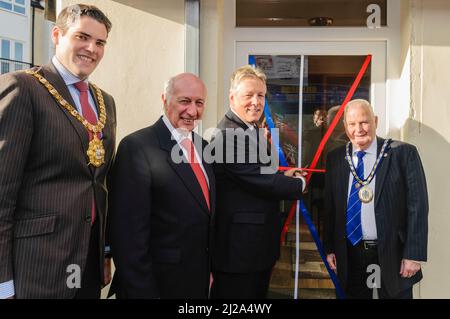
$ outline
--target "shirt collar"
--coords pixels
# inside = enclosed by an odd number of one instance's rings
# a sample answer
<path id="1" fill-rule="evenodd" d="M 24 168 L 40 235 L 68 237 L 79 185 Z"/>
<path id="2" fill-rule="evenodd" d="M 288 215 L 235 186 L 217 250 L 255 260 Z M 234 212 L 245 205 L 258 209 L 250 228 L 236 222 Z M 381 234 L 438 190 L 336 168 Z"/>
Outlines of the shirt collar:
<path id="1" fill-rule="evenodd" d="M 190 138 L 188 139 L 192 140 L 192 134 L 182 134 L 186 132 L 179 129 L 175 129 L 166 115 L 163 115 L 162 119 L 166 126 L 168 128 L 176 142 L 179 143 L 185 138 Z"/>
<path id="2" fill-rule="evenodd" d="M 67 86 L 72 85 L 78 82 L 80 82 L 80 79 L 74 75 L 58 60 L 56 56 L 53 56 L 52 61 L 53 64 L 63 79 L 64 81 Z M 88 79 L 87 78 L 82 82 L 84 82 L 88 83 Z"/>
<path id="3" fill-rule="evenodd" d="M 369 147 L 365 150 L 363 151 L 367 154 L 376 155 L 377 151 L 377 141 L 376 137 L 375 137 Z M 359 149 L 354 148 L 353 151 L 353 155 L 356 155 L 357 152 L 361 150 L 358 148 Z"/>
<path id="4" fill-rule="evenodd" d="M 243 122 L 247 125 L 250 130 L 256 129 L 255 128 L 255 126 L 241 118 L 235 111 L 231 106 L 230 109 L 242 122 Z"/>

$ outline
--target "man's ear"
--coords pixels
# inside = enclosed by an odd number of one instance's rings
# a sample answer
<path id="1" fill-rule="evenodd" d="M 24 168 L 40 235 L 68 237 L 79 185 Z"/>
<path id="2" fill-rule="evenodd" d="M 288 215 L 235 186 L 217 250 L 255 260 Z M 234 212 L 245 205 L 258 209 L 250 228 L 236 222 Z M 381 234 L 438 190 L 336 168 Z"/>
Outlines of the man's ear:
<path id="1" fill-rule="evenodd" d="M 375 128 L 377 128 L 378 124 L 378 116 L 376 116 L 374 117 L 375 123 Z"/>
<path id="2" fill-rule="evenodd" d="M 55 26 L 52 29 L 51 33 L 51 37 L 52 41 L 53 42 L 55 46 L 59 44 L 59 37 L 62 36 L 62 33 L 59 27 Z"/>
<path id="3" fill-rule="evenodd" d="M 167 109 L 167 98 L 166 94 L 162 93 L 161 95 L 161 99 L 163 103 L 163 106 L 165 112 Z"/>
<path id="4" fill-rule="evenodd" d="M 229 103 L 231 108 L 234 108 L 235 103 L 234 99 L 235 100 L 234 94 L 231 91 L 229 94 Z"/>

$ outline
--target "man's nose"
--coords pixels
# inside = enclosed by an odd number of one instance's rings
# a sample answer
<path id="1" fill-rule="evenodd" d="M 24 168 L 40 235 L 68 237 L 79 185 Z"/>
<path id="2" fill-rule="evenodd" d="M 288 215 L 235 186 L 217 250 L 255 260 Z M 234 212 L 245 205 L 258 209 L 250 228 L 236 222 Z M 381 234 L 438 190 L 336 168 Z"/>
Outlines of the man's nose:
<path id="1" fill-rule="evenodd" d="M 258 105 L 259 101 L 258 97 L 256 94 L 252 96 L 251 101 L 252 105 Z"/>
<path id="2" fill-rule="evenodd" d="M 86 49 L 90 52 L 94 53 L 97 49 L 97 46 L 95 41 L 89 41 L 87 46 Z"/>
<path id="3" fill-rule="evenodd" d="M 186 110 L 187 113 L 191 116 L 192 116 L 196 115 L 197 111 L 197 107 L 196 106 L 195 101 L 192 101 L 188 106 Z"/>

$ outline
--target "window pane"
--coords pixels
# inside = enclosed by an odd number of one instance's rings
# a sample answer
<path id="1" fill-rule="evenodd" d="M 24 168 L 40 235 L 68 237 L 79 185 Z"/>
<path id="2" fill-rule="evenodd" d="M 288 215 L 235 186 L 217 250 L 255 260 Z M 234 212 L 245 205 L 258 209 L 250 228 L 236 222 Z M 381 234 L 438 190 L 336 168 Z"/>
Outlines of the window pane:
<path id="1" fill-rule="evenodd" d="M 16 4 L 25 5 L 25 0 L 15 0 L 15 2 Z"/>
<path id="2" fill-rule="evenodd" d="M 272 119 L 263 119 L 270 127 L 271 123 L 279 130 L 279 144 L 282 150 L 284 158 L 288 166 L 298 167 L 298 145 L 299 111 L 300 69 L 301 55 L 252 55 L 256 65 L 263 70 L 266 75 L 267 90 L 268 94 L 266 96 L 269 112 Z M 283 159 L 281 159 L 281 165 L 284 166 Z"/>
<path id="3" fill-rule="evenodd" d="M 3 8 L 8 10 L 12 10 L 12 5 L 9 3 L 2 1 L 0 1 L 0 8 Z"/>
<path id="4" fill-rule="evenodd" d="M 10 44 L 9 40 L 1 40 L 1 58 L 11 59 L 10 58 Z"/>
<path id="5" fill-rule="evenodd" d="M 17 43 L 16 41 L 15 46 L 15 50 L 14 59 L 18 61 L 23 61 L 23 44 L 21 43 Z"/>
<path id="6" fill-rule="evenodd" d="M 14 11 L 18 13 L 25 14 L 25 7 L 18 6 L 14 5 Z"/>
<path id="7" fill-rule="evenodd" d="M 371 16 L 371 10 L 368 14 L 367 9 L 370 4 L 378 5 L 380 9 L 380 26 L 386 26 L 387 16 L 387 0 L 276 0 L 236 0 L 236 25 L 244 27 L 284 27 L 339 26 L 367 26 L 367 17 Z"/>
<path id="8" fill-rule="evenodd" d="M 3 62 L 2 60 L 1 65 L 0 74 L 8 73 L 9 71 L 9 62 Z"/>

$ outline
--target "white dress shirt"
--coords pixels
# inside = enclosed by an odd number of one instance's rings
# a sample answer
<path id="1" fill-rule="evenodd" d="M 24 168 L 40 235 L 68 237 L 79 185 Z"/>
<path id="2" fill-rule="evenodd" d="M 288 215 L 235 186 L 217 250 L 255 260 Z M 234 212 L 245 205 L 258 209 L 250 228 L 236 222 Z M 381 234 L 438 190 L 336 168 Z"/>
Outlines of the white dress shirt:
<path id="1" fill-rule="evenodd" d="M 375 198 L 373 198 L 369 203 L 362 203 L 361 210 L 361 221 L 363 240 L 377 240 L 377 232 L 375 216 L 374 203 Z M 363 158 L 364 166 L 364 179 L 366 179 L 372 170 L 374 165 L 376 161 L 377 153 L 377 142 L 376 137 L 372 142 L 370 146 L 365 150 L 366 154 Z M 361 150 L 353 148 L 352 154 L 352 158 L 355 168 L 357 167 L 358 163 L 357 152 Z M 347 201 L 350 194 L 351 189 L 353 181 L 353 176 L 350 172 L 349 176 L 348 191 Z M 376 175 L 368 185 L 372 190 L 375 197 L 375 185 Z"/>
<path id="2" fill-rule="evenodd" d="M 76 83 L 82 81 L 74 75 L 61 64 L 55 55 L 52 59 L 53 64 L 63 79 L 65 83 L 68 88 L 73 100 L 75 104 L 74 106 L 81 115 L 83 115 L 80 100 L 80 93 L 78 89 L 73 85 Z M 91 106 L 98 120 L 98 115 L 94 100 L 89 89 L 88 92 L 88 99 Z M 88 83 L 88 79 L 86 79 L 82 82 Z"/>

